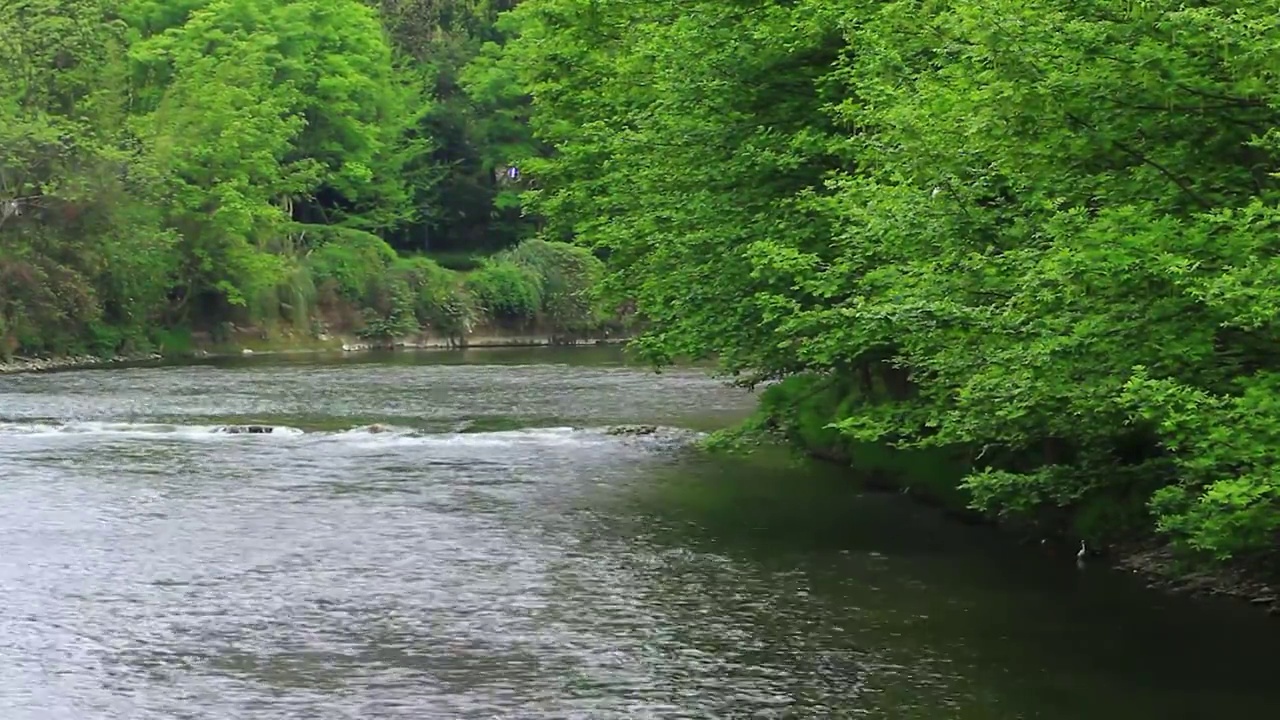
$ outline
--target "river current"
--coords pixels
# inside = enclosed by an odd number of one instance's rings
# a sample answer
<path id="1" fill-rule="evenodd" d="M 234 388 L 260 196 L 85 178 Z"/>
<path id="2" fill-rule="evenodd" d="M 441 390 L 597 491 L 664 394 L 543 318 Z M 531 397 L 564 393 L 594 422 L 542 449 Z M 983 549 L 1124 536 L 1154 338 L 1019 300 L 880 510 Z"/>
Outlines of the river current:
<path id="1" fill-rule="evenodd" d="M 698 434 L 743 418 L 756 399 L 691 367 L 654 374 L 608 349 L 246 358 L 196 364 L 0 376 L 0 718 L 7 720 L 650 718 L 816 718 L 1168 720 L 1269 717 L 1280 704 L 1271 657 L 1280 640 L 1275 623 L 1246 608 L 1167 597 L 1101 565 L 1077 569 L 1071 557 L 1018 546 L 990 530 L 959 526 L 894 494 L 865 492 L 846 472 L 767 451 L 745 459 L 710 455 L 692 446 Z M 653 435 L 614 435 L 607 428 L 625 422 L 657 425 Z M 270 434 L 228 434 L 220 426 L 270 425 Z"/>

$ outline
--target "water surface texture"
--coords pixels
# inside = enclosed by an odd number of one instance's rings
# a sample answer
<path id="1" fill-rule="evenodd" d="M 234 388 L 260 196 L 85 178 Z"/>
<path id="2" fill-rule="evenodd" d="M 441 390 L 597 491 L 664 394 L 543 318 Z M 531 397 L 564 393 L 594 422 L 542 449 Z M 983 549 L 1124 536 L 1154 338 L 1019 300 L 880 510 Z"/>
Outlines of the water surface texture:
<path id="1" fill-rule="evenodd" d="M 652 374 L 608 350 L 527 350 L 326 358 L 254 358 L 203 364 L 0 377 L 0 718 L 6 720 L 446 718 L 915 718 L 1149 720 L 1270 717 L 1280 705 L 1269 652 L 1280 643 L 1276 624 L 1243 608 L 1166 598 L 1121 575 L 1011 544 L 990 531 L 958 526 L 893 494 L 864 493 L 843 473 L 768 453 L 745 460 L 708 456 L 688 446 L 695 434 L 742 418 L 755 399 L 691 369 Z M 670 428 L 650 437 L 611 436 L 605 428 L 616 423 L 648 423 Z M 270 435 L 219 434 L 220 425 L 273 425 Z"/>

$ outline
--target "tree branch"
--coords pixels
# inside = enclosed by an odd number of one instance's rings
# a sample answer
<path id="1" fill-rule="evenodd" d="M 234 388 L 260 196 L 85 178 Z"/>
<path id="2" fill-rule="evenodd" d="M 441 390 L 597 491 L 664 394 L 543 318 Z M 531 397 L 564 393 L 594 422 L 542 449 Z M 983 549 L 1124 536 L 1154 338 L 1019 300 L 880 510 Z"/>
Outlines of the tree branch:
<path id="1" fill-rule="evenodd" d="M 1213 204 L 1195 190 L 1188 181 L 1145 155 L 1116 139 L 1110 139 L 1109 142 L 1122 152 L 1140 162 L 1153 168 L 1176 185 L 1186 194 L 1207 210 L 1213 208 Z M 1096 134 L 1100 134 L 1097 128 L 1070 112 L 1066 112 L 1066 117 L 1072 121 Z"/>

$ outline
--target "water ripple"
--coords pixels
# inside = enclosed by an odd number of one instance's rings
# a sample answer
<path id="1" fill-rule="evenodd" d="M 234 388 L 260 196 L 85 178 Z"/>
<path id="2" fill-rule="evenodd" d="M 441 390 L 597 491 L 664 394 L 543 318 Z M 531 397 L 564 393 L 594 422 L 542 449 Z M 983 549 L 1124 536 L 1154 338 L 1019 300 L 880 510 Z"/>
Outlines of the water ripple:
<path id="1" fill-rule="evenodd" d="M 848 484 L 805 485 L 815 472 L 713 460 L 686 449 L 694 430 L 619 437 L 604 428 L 628 421 L 705 430 L 747 412 L 753 399 L 690 370 L 654 375 L 614 365 L 465 364 L 357 365 L 238 363 L 233 367 L 201 366 L 0 377 L 0 605 L 0 717 L 6 720 L 315 719 L 668 718 L 1156 718 L 1209 697 L 1217 709 L 1268 707 L 1275 695 L 1252 694 L 1222 677 L 1140 695 L 1136 681 L 1113 693 L 1088 665 L 1055 661 L 1082 635 L 1066 620 L 1012 623 L 1008 605 L 1069 617 L 1073 608 L 1044 588 L 982 574 L 983 562 L 958 535 L 905 509 L 850 494 Z M 253 435 L 215 432 L 225 424 L 265 424 L 277 430 Z M 1030 627 L 1050 628 L 1020 645 L 997 639 Z M 1045 677 L 1092 690 L 1063 696 Z"/>

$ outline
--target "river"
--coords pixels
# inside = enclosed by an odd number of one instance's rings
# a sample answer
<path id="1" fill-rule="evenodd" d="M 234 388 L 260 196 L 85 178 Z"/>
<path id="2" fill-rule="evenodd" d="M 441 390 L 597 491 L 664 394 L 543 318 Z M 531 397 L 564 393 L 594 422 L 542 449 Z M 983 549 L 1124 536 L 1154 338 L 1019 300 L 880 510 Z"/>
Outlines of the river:
<path id="1" fill-rule="evenodd" d="M 818 718 L 1159 720 L 1267 717 L 1280 705 L 1271 657 L 1280 640 L 1278 624 L 1244 607 L 1163 596 L 1123 574 L 1011 543 L 994 531 L 957 525 L 894 494 L 865 492 L 842 471 L 767 452 L 748 458 L 713 457 L 688 446 L 693 434 L 729 424 L 749 411 L 754 398 L 689 368 L 652 374 L 608 348 L 375 355 L 237 358 L 206 363 L 0 376 L 0 719 L 14 720 L 648 718 Z M 682 428 L 647 437 L 613 436 L 603 429 L 619 422 Z M 241 435 L 212 432 L 227 422 L 277 426 L 272 434 Z"/>

